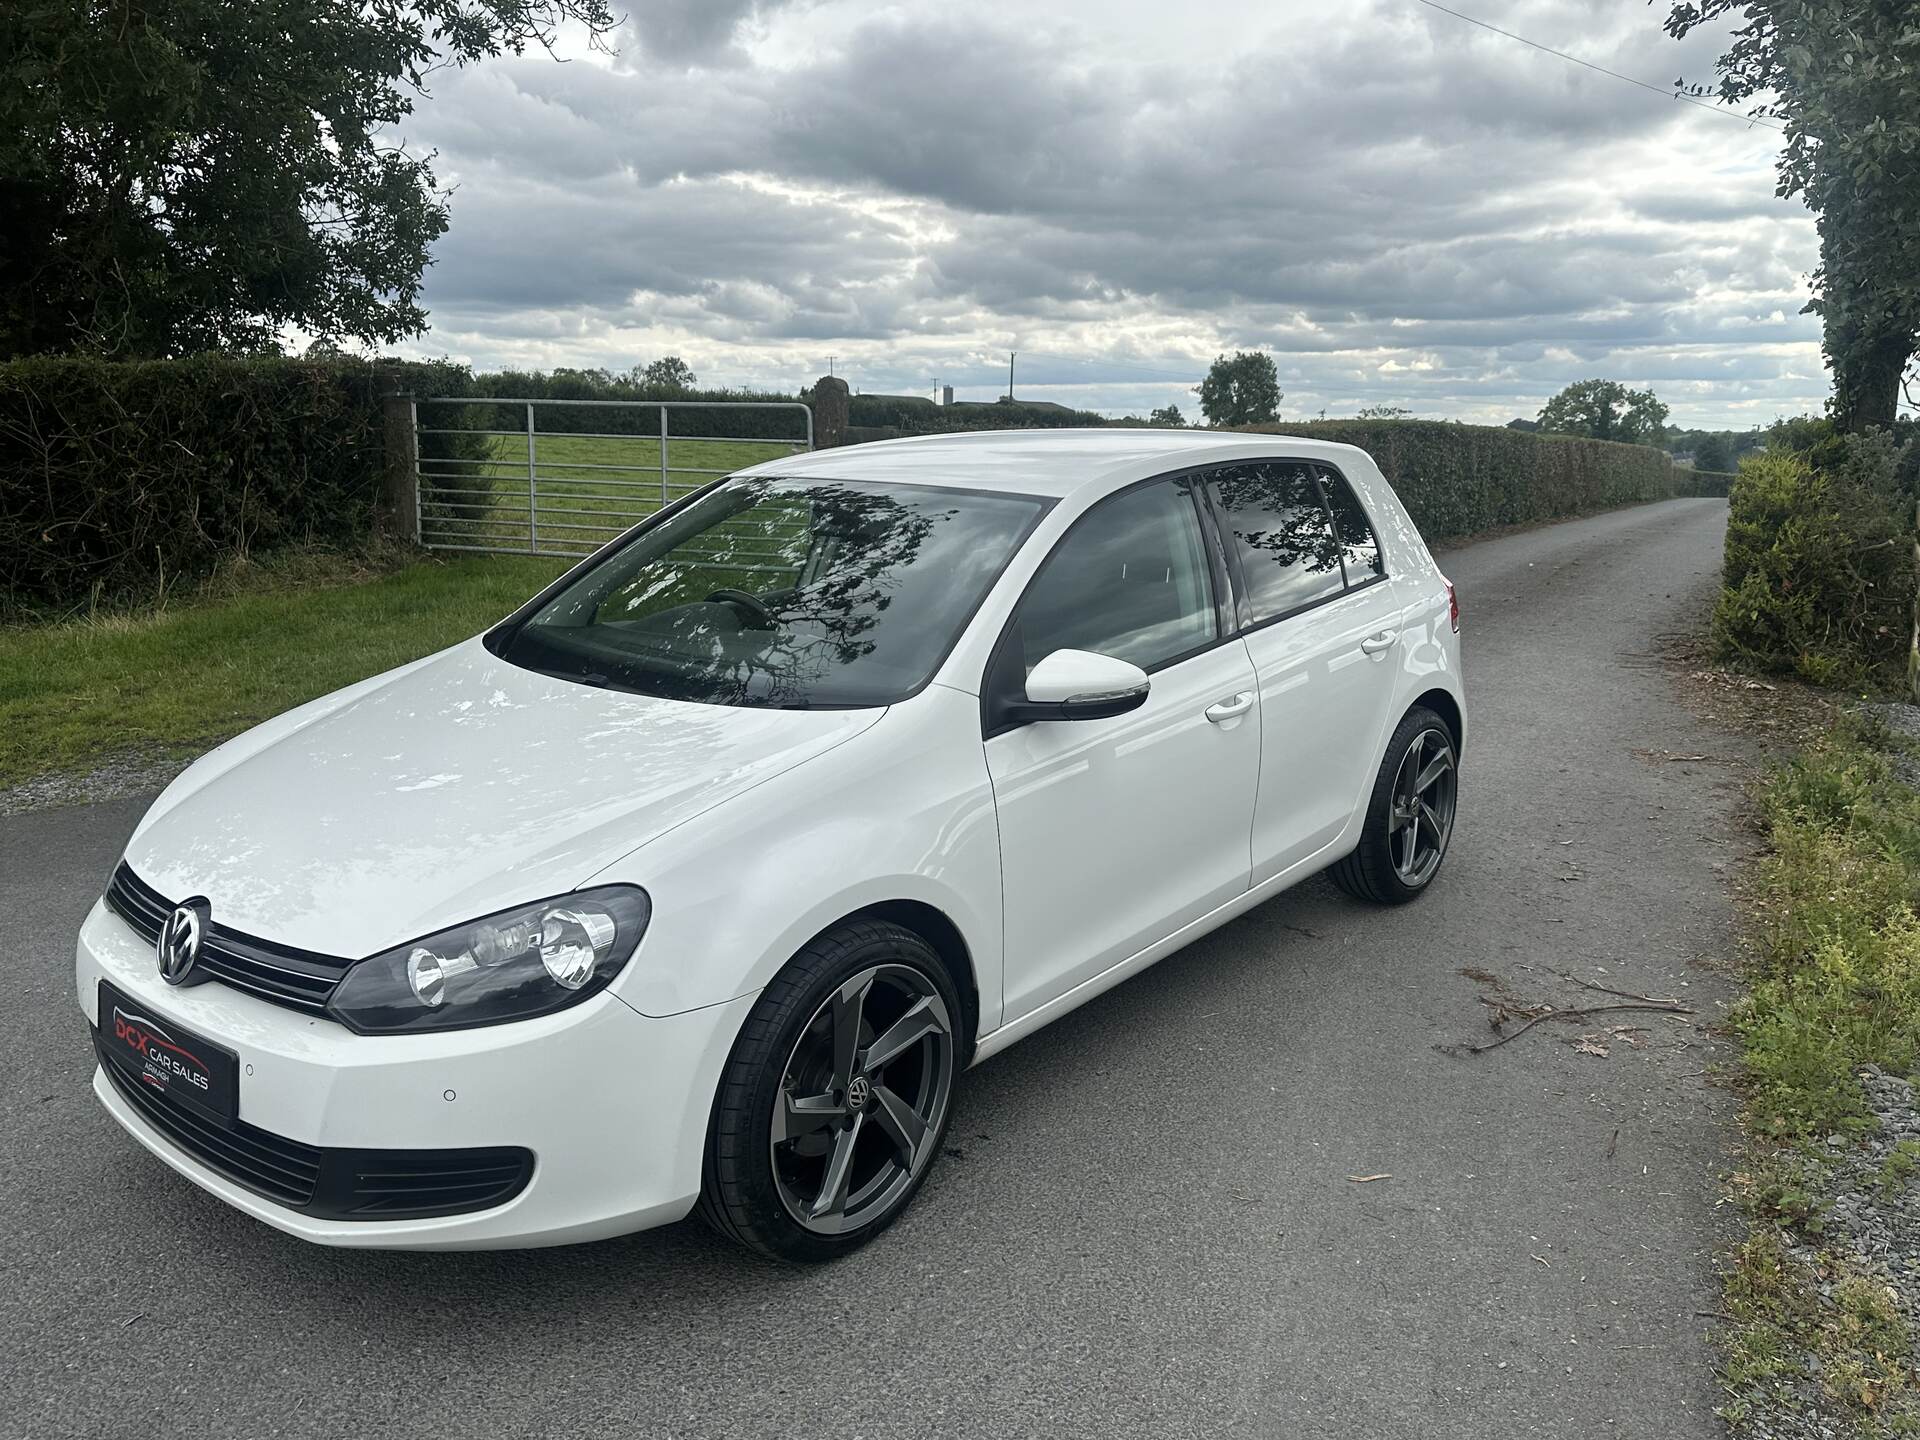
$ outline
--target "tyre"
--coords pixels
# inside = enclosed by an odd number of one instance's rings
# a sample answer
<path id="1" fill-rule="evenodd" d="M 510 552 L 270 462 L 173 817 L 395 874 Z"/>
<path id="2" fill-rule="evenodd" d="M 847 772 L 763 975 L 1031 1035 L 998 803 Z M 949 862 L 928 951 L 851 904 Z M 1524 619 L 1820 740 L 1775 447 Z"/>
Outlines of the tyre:
<path id="1" fill-rule="evenodd" d="M 1438 714 L 1416 705 L 1402 718 L 1391 738 L 1371 793 L 1358 848 L 1330 868 L 1331 877 L 1346 893 L 1375 903 L 1400 904 L 1416 899 L 1430 885 L 1444 859 L 1453 828 L 1457 805 L 1458 756 L 1451 733 Z"/>
<path id="2" fill-rule="evenodd" d="M 797 1263 L 828 1261 L 869 1241 L 895 1219 L 915 1194 L 944 1143 L 960 1051 L 955 1029 L 963 1013 L 952 979 L 934 950 L 919 936 L 893 924 L 864 920 L 835 928 L 804 948 L 764 991 L 743 1026 L 720 1080 L 709 1130 L 699 1211 L 721 1233 L 770 1257 Z"/>

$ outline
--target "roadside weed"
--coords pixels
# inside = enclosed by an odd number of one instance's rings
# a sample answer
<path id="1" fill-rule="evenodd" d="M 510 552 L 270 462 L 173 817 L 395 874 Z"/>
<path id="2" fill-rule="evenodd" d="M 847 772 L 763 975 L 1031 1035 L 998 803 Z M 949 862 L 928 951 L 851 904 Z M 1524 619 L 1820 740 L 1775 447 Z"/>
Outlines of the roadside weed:
<path id="1" fill-rule="evenodd" d="M 1831 1224 L 1831 1196 L 1862 1193 L 1860 1180 L 1841 1186 L 1850 1137 L 1878 1127 L 1861 1078 L 1866 1067 L 1910 1077 L 1920 1061 L 1920 797 L 1906 779 L 1914 748 L 1879 717 L 1851 716 L 1768 778 L 1758 796 L 1773 850 L 1758 870 L 1753 895 L 1751 988 L 1729 1017 L 1744 1052 L 1750 1161 L 1734 1182 L 1751 1229 L 1729 1255 L 1723 1278 L 1726 1317 L 1719 1374 L 1729 1397 L 1720 1412 L 1740 1434 L 1777 1434 L 1780 1414 L 1814 1410 L 1861 1436 L 1920 1435 L 1920 1400 L 1910 1322 L 1884 1276 L 1866 1272 Z M 1865 1174 L 1864 1192 L 1883 1201 L 1902 1193 L 1920 1167 L 1920 1141 L 1907 1139 Z"/>
<path id="2" fill-rule="evenodd" d="M 1906 1188 L 1920 1164 L 1920 1140 L 1910 1138 L 1901 1140 L 1888 1155 L 1882 1164 L 1879 1177 L 1879 1187 L 1884 1196 L 1895 1196 Z"/>
<path id="3" fill-rule="evenodd" d="M 1855 1069 L 1863 1063 L 1910 1074 L 1920 1053 L 1920 922 L 1913 905 L 1920 888 L 1920 795 L 1900 780 L 1892 755 L 1863 743 L 1859 726 L 1841 728 L 1776 773 L 1761 796 L 1775 853 L 1761 867 L 1757 917 L 1758 973 L 1751 991 L 1732 1016 L 1754 1085 L 1751 1118 L 1766 1133 L 1791 1139 L 1863 1123 L 1864 1107 Z"/>

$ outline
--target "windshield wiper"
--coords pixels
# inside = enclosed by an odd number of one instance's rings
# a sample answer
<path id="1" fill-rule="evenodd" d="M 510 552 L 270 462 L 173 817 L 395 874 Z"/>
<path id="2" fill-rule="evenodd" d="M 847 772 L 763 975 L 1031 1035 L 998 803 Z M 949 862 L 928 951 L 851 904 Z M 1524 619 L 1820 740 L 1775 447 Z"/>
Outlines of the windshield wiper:
<path id="1" fill-rule="evenodd" d="M 610 678 L 603 673 L 566 671 L 536 666 L 526 666 L 532 671 L 547 677 L 566 681 L 586 684 L 595 688 L 610 688 Z"/>

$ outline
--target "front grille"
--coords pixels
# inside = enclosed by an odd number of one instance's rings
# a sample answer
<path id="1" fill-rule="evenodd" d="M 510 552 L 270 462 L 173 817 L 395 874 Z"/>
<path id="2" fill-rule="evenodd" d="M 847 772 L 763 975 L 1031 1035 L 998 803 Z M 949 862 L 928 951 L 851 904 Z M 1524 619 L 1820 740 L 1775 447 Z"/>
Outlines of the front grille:
<path id="1" fill-rule="evenodd" d="M 397 1150 L 314 1147 L 238 1121 L 226 1122 L 203 1115 L 128 1076 L 95 1039 L 101 1065 L 117 1091 L 152 1128 L 202 1164 L 255 1193 L 315 1218 L 365 1221 L 427 1218 L 473 1212 L 503 1204 L 523 1190 L 533 1174 L 533 1153 L 520 1147 L 419 1150 Z"/>
<path id="2" fill-rule="evenodd" d="M 352 962 L 297 949 L 232 932 L 217 923 L 210 923 L 194 973 L 305 1013 L 324 1014 L 328 996 Z M 116 868 L 105 895 L 106 903 L 149 943 L 155 943 L 177 902 L 166 898 L 143 881 L 123 862 Z"/>
<path id="3" fill-rule="evenodd" d="M 178 1147 L 227 1178 L 259 1194 L 296 1209 L 307 1207 L 315 1197 L 324 1153 L 319 1149 L 234 1120 L 230 1124 L 202 1115 L 127 1075 L 96 1041 L 102 1067 L 118 1091 L 151 1126 Z"/>

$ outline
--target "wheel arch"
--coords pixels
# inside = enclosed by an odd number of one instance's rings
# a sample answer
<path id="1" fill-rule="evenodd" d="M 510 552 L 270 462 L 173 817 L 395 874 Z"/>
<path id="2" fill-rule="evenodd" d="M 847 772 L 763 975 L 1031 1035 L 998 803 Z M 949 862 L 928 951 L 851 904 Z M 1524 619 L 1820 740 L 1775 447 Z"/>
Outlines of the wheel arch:
<path id="1" fill-rule="evenodd" d="M 1453 741 L 1456 754 L 1464 754 L 1464 714 L 1458 699 L 1449 691 L 1438 687 L 1427 690 L 1410 703 L 1408 709 L 1424 706 L 1438 715 L 1446 725 Z"/>
<path id="2" fill-rule="evenodd" d="M 846 924 L 865 919 L 891 923 L 916 934 L 932 947 L 948 972 L 961 999 L 963 1014 L 959 1028 L 963 1051 L 959 1068 L 965 1068 L 977 1043 L 980 1017 L 980 999 L 978 981 L 971 952 L 960 928 L 943 910 L 925 901 L 901 898 L 872 902 L 836 918 L 807 939 L 806 944 Z"/>

